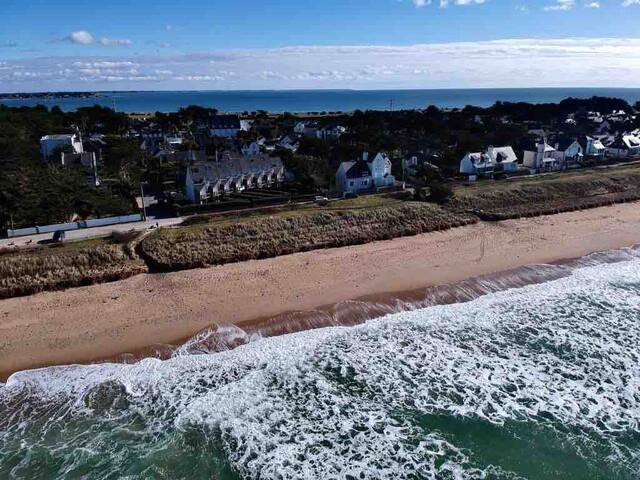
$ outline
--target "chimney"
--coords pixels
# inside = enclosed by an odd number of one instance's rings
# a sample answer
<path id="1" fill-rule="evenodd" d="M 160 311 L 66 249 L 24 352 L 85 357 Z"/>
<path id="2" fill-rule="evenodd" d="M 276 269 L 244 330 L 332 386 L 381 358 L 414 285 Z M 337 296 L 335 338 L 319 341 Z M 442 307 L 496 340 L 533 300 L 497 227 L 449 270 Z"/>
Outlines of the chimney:
<path id="1" fill-rule="evenodd" d="M 362 155 L 362 159 L 366 162 L 368 162 L 368 153 L 366 150 Z"/>

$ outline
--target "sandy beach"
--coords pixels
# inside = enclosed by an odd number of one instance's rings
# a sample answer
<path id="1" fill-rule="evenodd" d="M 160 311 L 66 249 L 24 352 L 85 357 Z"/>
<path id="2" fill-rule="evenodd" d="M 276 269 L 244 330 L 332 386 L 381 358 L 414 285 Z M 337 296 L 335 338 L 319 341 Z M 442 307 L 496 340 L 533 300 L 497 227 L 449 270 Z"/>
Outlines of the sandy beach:
<path id="1" fill-rule="evenodd" d="M 450 230 L 349 247 L 307 252 L 275 258 L 173 273 L 139 275 L 123 281 L 0 301 L 0 378 L 16 371 L 47 365 L 89 362 L 140 350 L 150 345 L 176 342 L 214 324 L 237 324 L 290 311 L 310 310 L 343 301 L 388 292 L 396 292 L 449 283 L 480 275 L 504 271 L 525 265 L 548 263 L 600 251 L 630 246 L 640 242 L 640 211 L 638 202 L 542 217 L 477 224 Z"/>

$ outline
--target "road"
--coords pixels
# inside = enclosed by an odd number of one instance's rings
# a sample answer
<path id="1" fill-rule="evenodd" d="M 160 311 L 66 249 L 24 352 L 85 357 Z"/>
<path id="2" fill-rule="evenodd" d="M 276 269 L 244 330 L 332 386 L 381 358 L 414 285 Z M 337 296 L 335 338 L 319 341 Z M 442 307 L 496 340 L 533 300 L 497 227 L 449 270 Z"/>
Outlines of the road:
<path id="1" fill-rule="evenodd" d="M 81 240 L 91 238 L 107 237 L 114 231 L 124 232 L 132 230 L 141 231 L 156 225 L 161 226 L 169 226 L 181 223 L 185 217 L 172 217 L 174 218 L 152 219 L 144 221 L 105 226 L 67 231 L 65 235 L 65 241 Z M 0 239 L 0 248 L 13 247 L 18 247 L 34 245 L 41 241 L 52 239 L 53 233 L 45 233 L 41 234 L 12 238 Z"/>

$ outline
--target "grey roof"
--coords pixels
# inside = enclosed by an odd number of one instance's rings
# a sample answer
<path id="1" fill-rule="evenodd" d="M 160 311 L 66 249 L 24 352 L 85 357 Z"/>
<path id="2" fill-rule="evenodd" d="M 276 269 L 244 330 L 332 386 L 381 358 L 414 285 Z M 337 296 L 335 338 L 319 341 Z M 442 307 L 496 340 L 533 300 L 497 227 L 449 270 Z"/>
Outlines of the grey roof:
<path id="1" fill-rule="evenodd" d="M 235 115 L 216 115 L 211 118 L 210 123 L 212 129 L 240 129 L 241 127 L 240 120 L 239 116 Z"/>
<path id="2" fill-rule="evenodd" d="M 360 178 L 370 176 L 371 174 L 369 163 L 363 160 L 359 160 L 355 162 L 349 162 L 352 163 L 348 168 L 346 172 L 347 178 Z"/>

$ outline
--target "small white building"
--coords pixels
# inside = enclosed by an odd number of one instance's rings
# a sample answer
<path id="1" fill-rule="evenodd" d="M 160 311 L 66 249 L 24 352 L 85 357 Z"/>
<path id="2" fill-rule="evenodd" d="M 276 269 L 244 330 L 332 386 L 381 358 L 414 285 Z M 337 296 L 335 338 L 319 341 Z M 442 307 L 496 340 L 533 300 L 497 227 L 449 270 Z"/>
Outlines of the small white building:
<path id="1" fill-rule="evenodd" d="M 370 162 L 368 152 L 364 152 L 361 160 L 341 163 L 336 173 L 336 188 L 341 193 L 358 193 L 374 191 L 378 188 L 385 187 L 389 187 L 395 185 L 395 178 L 391 173 L 392 163 L 385 153 L 380 152 Z"/>
<path id="2" fill-rule="evenodd" d="M 467 153 L 460 162 L 460 173 L 467 175 L 474 176 L 478 175 L 483 176 L 490 176 L 496 173 L 507 172 L 514 172 L 518 170 L 517 157 L 512 147 L 507 146 L 501 147 L 489 147 L 485 153 L 481 152 Z"/>
<path id="3" fill-rule="evenodd" d="M 62 149 L 65 150 L 69 150 L 69 153 L 83 153 L 83 145 L 79 134 L 61 134 L 57 135 L 46 135 L 40 139 L 40 148 L 43 159 L 47 161 L 52 159 L 53 154 L 58 150 Z"/>

